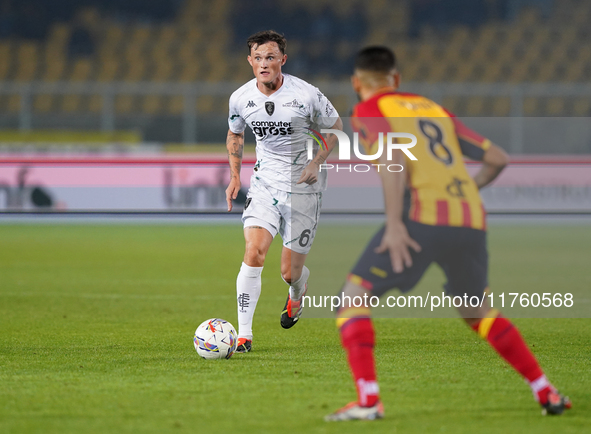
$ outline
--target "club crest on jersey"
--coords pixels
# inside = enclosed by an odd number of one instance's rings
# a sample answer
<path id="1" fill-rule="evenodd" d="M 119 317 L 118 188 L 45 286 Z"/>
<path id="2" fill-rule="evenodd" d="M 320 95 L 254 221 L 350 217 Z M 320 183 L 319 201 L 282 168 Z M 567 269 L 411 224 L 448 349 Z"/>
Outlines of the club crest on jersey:
<path id="1" fill-rule="evenodd" d="M 265 102 L 265 109 L 269 116 L 271 116 L 274 112 L 275 106 L 274 102 L 268 101 L 269 102 Z"/>

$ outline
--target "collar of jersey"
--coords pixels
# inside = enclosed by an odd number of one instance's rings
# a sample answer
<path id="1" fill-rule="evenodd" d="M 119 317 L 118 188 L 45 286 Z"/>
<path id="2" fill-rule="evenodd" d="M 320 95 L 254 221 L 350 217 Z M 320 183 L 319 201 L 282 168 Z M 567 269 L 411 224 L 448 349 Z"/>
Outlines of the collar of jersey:
<path id="1" fill-rule="evenodd" d="M 275 99 L 276 95 L 280 94 L 285 86 L 286 85 L 286 81 L 288 78 L 287 74 L 282 73 L 283 77 L 283 82 L 280 87 L 279 89 L 269 96 L 268 96 L 261 92 L 258 86 L 256 78 L 255 79 L 255 87 L 258 92 L 264 97 L 268 99 Z"/>

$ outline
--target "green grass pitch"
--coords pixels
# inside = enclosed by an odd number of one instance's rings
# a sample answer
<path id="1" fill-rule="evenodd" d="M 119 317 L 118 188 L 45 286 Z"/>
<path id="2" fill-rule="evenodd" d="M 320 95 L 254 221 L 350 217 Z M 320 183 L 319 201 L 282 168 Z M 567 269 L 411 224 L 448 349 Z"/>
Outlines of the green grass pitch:
<path id="1" fill-rule="evenodd" d="M 255 317 L 254 352 L 218 362 L 199 359 L 191 343 L 196 326 L 209 317 L 222 317 L 236 324 L 235 280 L 243 254 L 241 228 L 236 225 L 132 225 L 0 224 L 0 433 L 200 433 L 219 432 L 262 433 L 433 433 L 583 433 L 591 428 L 591 319 L 519 319 L 515 320 L 552 382 L 573 399 L 573 409 L 562 417 L 542 417 L 527 385 L 483 342 L 458 319 L 376 319 L 378 373 L 387 416 L 383 421 L 326 424 L 321 417 L 354 399 L 354 391 L 333 319 L 304 318 L 295 328 L 285 331 L 278 324 L 287 289 L 279 275 L 279 243 L 277 239 L 269 254 L 263 276 L 263 291 Z M 591 288 L 589 265 L 591 238 L 589 226 L 493 226 L 490 231 L 491 283 L 495 289 L 534 291 L 540 289 Z M 311 293 L 315 284 L 340 286 L 347 270 L 375 227 L 346 228 L 347 242 L 342 240 L 343 227 L 322 226 L 310 257 Z M 441 290 L 441 274 L 433 268 L 419 286 Z"/>

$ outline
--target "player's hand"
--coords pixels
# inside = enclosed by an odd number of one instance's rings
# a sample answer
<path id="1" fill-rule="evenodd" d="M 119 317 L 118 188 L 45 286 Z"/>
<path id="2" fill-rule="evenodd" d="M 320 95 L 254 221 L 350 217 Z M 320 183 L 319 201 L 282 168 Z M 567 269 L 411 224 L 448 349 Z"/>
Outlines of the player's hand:
<path id="1" fill-rule="evenodd" d="M 317 182 L 318 180 L 319 167 L 316 163 L 312 162 L 306 166 L 303 171 L 299 179 L 296 184 L 307 183 L 305 184 L 311 185 Z"/>
<path id="2" fill-rule="evenodd" d="M 406 227 L 402 222 L 393 227 L 389 225 L 386 229 L 380 245 L 375 250 L 376 253 L 382 253 L 389 252 L 393 269 L 395 273 L 400 273 L 404 271 L 404 267 L 412 267 L 412 260 L 409 248 L 411 248 L 417 253 L 421 251 L 421 246 L 409 236 Z"/>
<path id="3" fill-rule="evenodd" d="M 236 199 L 239 191 L 240 191 L 241 185 L 240 179 L 236 178 L 232 178 L 226 190 L 226 198 L 228 207 L 228 211 L 229 213 L 232 209 L 233 205 L 232 204 L 232 200 Z"/>

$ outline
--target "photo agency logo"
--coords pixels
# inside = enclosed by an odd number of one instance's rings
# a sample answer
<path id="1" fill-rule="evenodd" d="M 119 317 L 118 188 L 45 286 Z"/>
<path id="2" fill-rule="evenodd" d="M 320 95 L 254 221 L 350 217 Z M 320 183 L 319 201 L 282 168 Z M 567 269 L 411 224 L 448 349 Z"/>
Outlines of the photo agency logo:
<path id="1" fill-rule="evenodd" d="M 378 132 L 377 145 L 377 151 L 373 154 L 363 154 L 359 148 L 359 133 L 353 132 L 353 146 L 351 146 L 351 141 L 347 133 L 336 129 L 322 129 L 318 131 L 308 128 L 308 132 L 304 133 L 310 136 L 306 144 L 308 161 L 314 158 L 313 146 L 315 141 L 322 151 L 327 149 L 327 144 L 323 134 L 333 134 L 337 137 L 338 143 L 338 157 L 339 161 L 351 162 L 351 147 L 356 158 L 360 160 L 369 162 L 376 161 L 386 152 L 386 157 L 389 162 L 393 160 L 393 151 L 400 150 L 411 160 L 418 160 L 409 150 L 417 144 L 417 139 L 415 135 L 409 133 L 397 132 Z M 320 165 L 320 171 L 329 170 L 356 172 L 362 173 L 370 171 L 373 166 L 378 172 L 382 169 L 392 172 L 399 172 L 403 171 L 403 166 L 395 163 L 389 164 L 366 163 L 332 164 L 325 163 Z M 407 143 L 400 143 L 401 139 Z"/>

